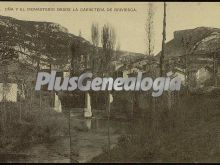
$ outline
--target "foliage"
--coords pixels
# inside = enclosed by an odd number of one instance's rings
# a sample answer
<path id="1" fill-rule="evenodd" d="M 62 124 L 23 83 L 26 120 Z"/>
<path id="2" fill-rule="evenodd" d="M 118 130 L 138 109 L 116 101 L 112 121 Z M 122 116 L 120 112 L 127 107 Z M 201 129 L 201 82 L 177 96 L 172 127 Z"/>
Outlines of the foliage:
<path id="1" fill-rule="evenodd" d="M 218 133 L 219 127 L 219 110 L 220 102 L 219 97 L 207 96 L 190 96 L 182 99 L 181 105 L 176 107 L 174 110 L 169 111 L 165 109 L 156 112 L 156 118 L 152 121 L 149 120 L 153 112 L 149 113 L 142 118 L 132 123 L 130 128 L 125 134 L 121 136 L 117 146 L 111 150 L 111 162 L 219 162 L 219 147 L 215 144 L 219 143 Z M 103 154 L 93 159 L 93 162 L 109 162 L 108 155 L 104 152 Z"/>

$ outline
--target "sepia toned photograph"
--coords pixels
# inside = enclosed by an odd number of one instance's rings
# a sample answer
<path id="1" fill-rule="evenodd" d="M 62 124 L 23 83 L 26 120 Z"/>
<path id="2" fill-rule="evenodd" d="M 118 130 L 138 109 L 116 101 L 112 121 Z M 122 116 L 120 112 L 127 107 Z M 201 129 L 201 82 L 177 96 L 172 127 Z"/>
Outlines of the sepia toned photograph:
<path id="1" fill-rule="evenodd" d="M 0 163 L 220 163 L 220 158 L 220 20 L 220 2 L 74 2 L 0 1 Z"/>

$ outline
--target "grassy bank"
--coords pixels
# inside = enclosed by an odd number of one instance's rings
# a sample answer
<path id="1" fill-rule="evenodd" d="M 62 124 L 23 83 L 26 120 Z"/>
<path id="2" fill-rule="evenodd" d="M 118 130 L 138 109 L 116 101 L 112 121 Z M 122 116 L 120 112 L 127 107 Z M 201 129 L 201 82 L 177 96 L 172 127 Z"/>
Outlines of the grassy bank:
<path id="1" fill-rule="evenodd" d="M 3 103 L 1 106 L 1 112 L 0 116 L 1 120 L 0 135 L 0 152 L 2 153 L 21 152 L 25 148 L 36 143 L 40 143 L 51 142 L 58 137 L 66 135 L 67 133 L 68 126 L 66 117 L 62 113 L 58 113 L 53 110 L 49 107 L 47 103 L 42 103 L 41 109 L 39 106 L 39 99 L 32 102 L 31 109 L 29 103 L 25 102 L 11 103 Z"/>
<path id="2" fill-rule="evenodd" d="M 111 150 L 110 153 L 106 152 L 95 158 L 91 162 L 220 162 L 220 146 L 219 148 L 220 141 L 220 96 L 207 96 L 201 95 L 199 96 L 191 96 L 186 98 L 182 98 L 180 103 L 174 109 L 170 110 L 160 108 L 153 112 L 147 112 L 146 115 L 132 122 L 129 130 L 127 130 L 125 134 L 120 137 L 118 145 Z"/>

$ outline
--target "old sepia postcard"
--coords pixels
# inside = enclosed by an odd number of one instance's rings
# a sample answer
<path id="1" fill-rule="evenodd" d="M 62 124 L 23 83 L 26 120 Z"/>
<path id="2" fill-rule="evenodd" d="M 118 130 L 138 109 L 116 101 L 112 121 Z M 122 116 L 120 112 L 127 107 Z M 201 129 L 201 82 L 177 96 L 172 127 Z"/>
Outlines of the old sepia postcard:
<path id="1" fill-rule="evenodd" d="M 220 163 L 220 21 L 220 2 L 51 2 L 26 2 L 0 1 L 0 163 L 83 163 L 87 162 L 110 163 L 140 162 L 145 163 L 178 163 L 182 162 L 195 163 Z"/>

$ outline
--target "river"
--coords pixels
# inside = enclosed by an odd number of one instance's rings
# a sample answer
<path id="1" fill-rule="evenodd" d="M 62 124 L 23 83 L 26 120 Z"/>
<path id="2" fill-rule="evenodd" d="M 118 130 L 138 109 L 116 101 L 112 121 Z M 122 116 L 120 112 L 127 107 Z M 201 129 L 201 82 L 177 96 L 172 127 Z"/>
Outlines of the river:
<path id="1" fill-rule="evenodd" d="M 26 154 L 24 155 L 6 155 L 7 162 L 22 162 L 31 163 L 29 162 L 38 163 L 60 163 L 79 162 L 83 163 L 85 162 L 89 162 L 96 156 L 97 156 L 108 149 L 108 129 L 110 133 L 110 143 L 111 149 L 117 142 L 119 136 L 123 133 L 125 129 L 128 125 L 128 121 L 117 119 L 112 119 L 108 122 L 106 117 L 105 112 L 98 111 L 94 112 L 94 117 L 90 119 L 85 119 L 82 115 L 82 110 L 72 110 L 71 115 L 71 149 L 72 161 L 70 161 L 70 137 L 68 136 L 59 137 L 55 142 L 51 143 L 37 144 L 25 149 L 25 150 L 21 152 Z"/>

